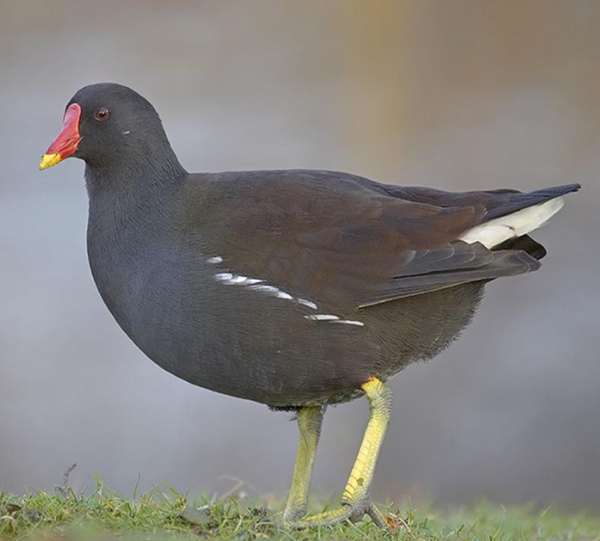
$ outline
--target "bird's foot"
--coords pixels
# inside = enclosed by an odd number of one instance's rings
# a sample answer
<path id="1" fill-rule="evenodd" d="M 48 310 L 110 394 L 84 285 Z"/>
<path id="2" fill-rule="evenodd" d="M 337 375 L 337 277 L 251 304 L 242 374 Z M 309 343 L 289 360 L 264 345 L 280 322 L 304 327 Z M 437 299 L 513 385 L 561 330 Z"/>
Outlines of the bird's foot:
<path id="1" fill-rule="evenodd" d="M 359 522 L 368 513 L 375 525 L 384 530 L 390 530 L 389 524 L 386 518 L 377 508 L 371 500 L 368 498 L 356 503 L 343 503 L 340 508 L 315 515 L 299 517 L 297 513 L 287 512 L 284 515 L 284 524 L 290 528 L 301 529 L 305 529 L 320 526 L 331 526 L 349 520 L 354 523 Z"/>

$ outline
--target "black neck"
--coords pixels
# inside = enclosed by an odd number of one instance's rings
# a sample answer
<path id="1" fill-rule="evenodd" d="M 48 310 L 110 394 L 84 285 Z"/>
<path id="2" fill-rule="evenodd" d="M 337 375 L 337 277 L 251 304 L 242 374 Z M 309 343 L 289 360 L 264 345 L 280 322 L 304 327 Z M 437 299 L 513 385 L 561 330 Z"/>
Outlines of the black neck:
<path id="1" fill-rule="evenodd" d="M 177 184 L 187 173 L 179 161 L 168 140 L 167 136 L 162 129 L 156 129 L 151 138 L 142 132 L 133 130 L 131 134 L 121 139 L 118 145 L 112 146 L 106 153 L 96 152 L 92 159 L 86 159 L 85 179 L 90 197 L 108 190 L 119 197 L 139 188 L 138 196 L 142 193 L 148 193 L 165 188 L 169 184 Z"/>
<path id="2" fill-rule="evenodd" d="M 119 234 L 124 230 L 158 227 L 165 215 L 170 213 L 169 207 L 173 194 L 179 190 L 187 177 L 187 173 L 173 152 L 165 152 L 164 147 L 160 153 L 149 153 L 147 159 L 139 160 L 125 160 L 121 163 L 117 160 L 111 160 L 110 167 L 86 163 L 85 176 L 89 200 L 89 226 L 99 233 L 103 231 L 108 235 Z"/>

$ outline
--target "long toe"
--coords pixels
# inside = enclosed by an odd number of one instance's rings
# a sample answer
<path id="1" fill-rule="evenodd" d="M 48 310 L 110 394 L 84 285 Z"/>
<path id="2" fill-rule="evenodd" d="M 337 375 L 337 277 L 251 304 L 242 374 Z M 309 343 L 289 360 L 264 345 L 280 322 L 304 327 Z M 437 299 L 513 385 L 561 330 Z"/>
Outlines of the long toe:
<path id="1" fill-rule="evenodd" d="M 384 516 L 369 499 L 355 504 L 343 504 L 340 508 L 315 515 L 304 517 L 298 520 L 290 521 L 283 520 L 289 528 L 304 529 L 322 526 L 332 526 L 348 520 L 354 523 L 359 522 L 368 513 L 375 525 L 384 530 L 391 531 L 388 523 Z"/>

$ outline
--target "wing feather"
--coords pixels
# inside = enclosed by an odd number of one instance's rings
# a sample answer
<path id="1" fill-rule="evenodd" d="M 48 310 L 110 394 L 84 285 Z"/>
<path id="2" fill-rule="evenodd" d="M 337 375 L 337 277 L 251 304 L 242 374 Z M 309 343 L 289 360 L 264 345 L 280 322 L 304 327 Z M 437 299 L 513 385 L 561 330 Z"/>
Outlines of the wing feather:
<path id="1" fill-rule="evenodd" d="M 574 185 L 525 194 L 512 190 L 458 194 L 420 188 L 403 188 L 384 185 L 358 177 L 341 173 L 310 171 L 261 171 L 252 173 L 227 173 L 201 176 L 203 187 L 198 213 L 190 217 L 185 227 L 193 227 L 200 222 L 212 232 L 209 238 L 203 239 L 208 252 L 221 258 L 230 271 L 272 284 L 311 302 L 349 314 L 363 307 L 476 280 L 485 280 L 532 271 L 540 266 L 534 257 L 506 245 L 492 251 L 479 242 L 468 243 L 460 240 L 461 235 L 488 220 L 578 189 Z M 192 185 L 189 196 L 194 197 Z"/>

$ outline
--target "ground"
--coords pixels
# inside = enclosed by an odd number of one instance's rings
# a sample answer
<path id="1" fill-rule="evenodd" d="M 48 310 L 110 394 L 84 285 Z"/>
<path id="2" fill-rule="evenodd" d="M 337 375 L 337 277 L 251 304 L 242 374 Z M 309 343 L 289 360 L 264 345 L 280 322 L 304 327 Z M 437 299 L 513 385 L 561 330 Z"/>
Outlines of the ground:
<path id="1" fill-rule="evenodd" d="M 56 541 L 134 539 L 178 541 L 204 539 L 246 541 L 273 539 L 307 541 L 327 539 L 338 541 L 399 539 L 410 541 L 600 541 L 600 518 L 589 514 L 560 514 L 552 509 L 520 508 L 506 508 L 490 503 L 483 503 L 469 509 L 438 509 L 406 503 L 401 506 L 382 506 L 397 532 L 389 536 L 376 529 L 368 518 L 357 524 L 348 523 L 333 527 L 300 532 L 287 530 L 279 524 L 283 501 L 255 500 L 225 496 L 212 503 L 210 498 L 200 498 L 191 505 L 184 496 L 166 485 L 143 495 L 133 494 L 130 498 L 119 496 L 97 481 L 94 492 L 79 496 L 67 488 L 58 488 L 55 495 L 39 491 L 20 496 L 0 492 L 0 540 L 45 539 Z M 268 501 L 269 509 L 263 507 Z"/>

